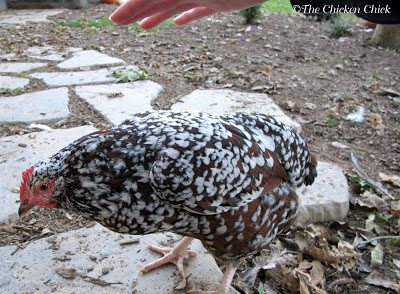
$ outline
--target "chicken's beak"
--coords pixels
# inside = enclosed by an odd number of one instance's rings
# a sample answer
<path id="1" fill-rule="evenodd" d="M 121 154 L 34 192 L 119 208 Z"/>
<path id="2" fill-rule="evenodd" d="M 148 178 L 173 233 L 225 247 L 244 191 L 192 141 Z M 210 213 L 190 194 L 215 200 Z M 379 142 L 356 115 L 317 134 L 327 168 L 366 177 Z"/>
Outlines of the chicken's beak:
<path id="1" fill-rule="evenodd" d="M 34 205 L 26 201 L 24 203 L 23 201 L 20 205 L 18 212 L 19 217 L 21 218 L 26 215 L 31 208 L 33 208 Z"/>

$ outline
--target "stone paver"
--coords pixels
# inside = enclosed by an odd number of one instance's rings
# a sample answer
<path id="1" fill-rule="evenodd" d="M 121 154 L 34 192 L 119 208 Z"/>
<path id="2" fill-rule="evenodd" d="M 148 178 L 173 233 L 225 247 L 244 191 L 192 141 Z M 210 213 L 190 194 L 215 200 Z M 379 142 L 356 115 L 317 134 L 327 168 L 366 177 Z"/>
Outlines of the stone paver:
<path id="1" fill-rule="evenodd" d="M 184 97 L 177 103 L 172 106 L 172 110 L 180 111 L 189 110 L 203 112 L 208 112 L 218 114 L 240 111 L 254 112 L 258 112 L 273 116 L 280 121 L 296 129 L 300 130 L 300 125 L 296 122 L 290 119 L 266 94 L 237 92 L 230 90 L 196 90 Z"/>
<path id="2" fill-rule="evenodd" d="M 75 90 L 77 95 L 86 101 L 94 108 L 100 112 L 111 124 L 118 125 L 133 114 L 140 112 L 148 111 L 152 110 L 151 101 L 158 96 L 163 89 L 161 85 L 151 81 L 146 80 L 144 81 L 138 81 L 130 83 L 113 84 L 109 85 L 83 86 L 76 87 Z"/>
<path id="3" fill-rule="evenodd" d="M 15 62 L 2 62 L 4 63 L 0 63 L 0 73 L 18 73 L 27 71 L 38 68 L 44 67 L 48 65 L 47 63 L 40 63 L 42 62 L 35 63 Z"/>
<path id="4" fill-rule="evenodd" d="M 19 135 L 0 138 L 0 168 L 1 172 L 0 183 L 0 223 L 7 220 L 8 216 L 16 213 L 19 205 L 15 202 L 19 197 L 18 191 L 22 173 L 25 169 L 34 164 L 38 161 L 46 158 L 52 155 L 76 139 L 86 134 L 96 131 L 95 127 L 87 126 L 74 128 L 46 131 L 33 133 L 20 136 Z"/>
<path id="5" fill-rule="evenodd" d="M 22 88 L 29 84 L 29 79 L 23 78 L 14 77 L 4 76 L 0 76 L 0 88 L 6 88 L 11 89 Z"/>
<path id="6" fill-rule="evenodd" d="M 299 188 L 297 191 L 301 203 L 296 220 L 296 225 L 303 226 L 312 223 L 326 222 L 343 219 L 347 214 L 349 210 L 349 198 L 350 196 L 346 178 L 341 168 L 333 164 L 319 161 L 317 169 L 318 175 L 313 185 Z"/>
<path id="7" fill-rule="evenodd" d="M 15 250 L 15 246 L 0 247 L 0 272 L 4 273 L 0 277 L 0 293 L 50 293 L 56 291 L 56 293 L 116 293 L 139 293 L 144 294 L 151 293 L 164 294 L 171 293 L 180 280 L 176 267 L 169 265 L 161 267 L 144 275 L 139 275 L 139 270 L 146 264 L 159 258 L 159 255 L 148 250 L 147 244 L 174 246 L 174 241 L 182 238 L 172 234 L 158 234 L 143 236 L 131 236 L 116 234 L 98 225 L 91 228 L 85 228 L 60 234 L 33 242 L 24 249 L 18 251 L 11 256 L 11 252 Z M 211 255 L 207 252 L 198 240 L 191 244 L 190 248 L 197 252 L 197 256 L 189 259 L 188 264 L 185 268 L 188 278 L 187 290 L 193 288 L 210 290 L 214 288 L 223 276 Z M 55 268 L 75 268 L 78 277 L 72 279 L 65 279 L 56 273 Z M 114 284 L 104 287 L 85 281 L 80 276 L 85 274 Z M 127 246 L 120 246 L 122 241 L 140 237 L 140 243 Z M 59 244 L 58 250 L 53 249 L 51 244 Z M 108 269 L 109 273 L 102 275 L 103 269 Z M 67 257 L 71 260 L 61 261 L 63 257 Z M 97 258 L 95 262 L 89 256 Z M 235 290 L 230 293 L 237 293 Z"/>
<path id="8" fill-rule="evenodd" d="M 69 115 L 68 103 L 69 99 L 68 94 L 68 88 L 65 87 L 61 88 L 53 89 L 20 95 L 19 96 L 5 97 L 0 98 L 0 123 L 32 122 L 41 122 L 59 120 L 64 118 Z"/>
<path id="9" fill-rule="evenodd" d="M 94 84 L 98 84 L 110 82 L 114 82 L 117 80 L 111 75 L 114 71 L 122 68 L 107 68 L 109 69 L 104 69 L 89 71 L 67 72 L 42 72 L 34 73 L 30 74 L 30 78 L 31 77 L 43 80 L 47 86 L 51 87 L 68 86 L 75 85 Z"/>
<path id="10" fill-rule="evenodd" d="M 125 65 L 125 62 L 123 60 L 106 55 L 95 50 L 87 50 L 75 52 L 71 58 L 64 61 L 58 64 L 57 67 L 64 69 L 75 69 L 85 67 L 105 65 Z"/>
<path id="11" fill-rule="evenodd" d="M 311 187 L 301 188 L 297 191 L 301 200 L 301 207 L 298 213 L 297 224 L 302 225 L 315 222 L 326 222 L 343 218 L 347 215 L 349 208 L 349 193 L 346 179 L 341 169 L 336 165 L 320 162 L 318 168 L 318 176 L 315 182 Z M 181 99 L 182 104 L 178 102 L 171 108 L 178 111 L 184 110 L 201 111 L 219 114 L 238 111 L 260 112 L 274 116 L 279 120 L 301 131 L 301 129 L 298 123 L 293 121 L 265 94 L 244 93 L 228 90 L 196 90 Z"/>
<path id="12" fill-rule="evenodd" d="M 66 58 L 62 57 L 66 54 L 55 50 L 53 46 L 35 46 L 29 48 L 25 50 L 25 53 L 28 57 L 41 60 L 54 61 L 62 61 Z"/>
<path id="13" fill-rule="evenodd" d="M 5 24 L 24 25 L 28 22 L 36 22 L 34 23 L 43 22 L 48 22 L 47 17 L 56 15 L 65 11 L 61 9 L 45 9 L 37 10 L 33 9 L 31 10 L 12 10 L 4 12 L 0 15 L 0 25 Z"/>

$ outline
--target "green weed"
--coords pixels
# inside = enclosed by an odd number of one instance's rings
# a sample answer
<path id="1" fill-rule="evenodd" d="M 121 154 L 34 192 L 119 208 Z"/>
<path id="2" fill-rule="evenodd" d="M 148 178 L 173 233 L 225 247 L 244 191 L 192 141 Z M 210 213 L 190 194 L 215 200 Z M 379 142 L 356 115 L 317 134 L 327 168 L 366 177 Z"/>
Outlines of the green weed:
<path id="1" fill-rule="evenodd" d="M 330 127 L 334 127 L 334 126 L 338 125 L 338 121 L 334 118 L 331 117 L 327 118 L 325 122 L 326 126 Z"/>
<path id="2" fill-rule="evenodd" d="M 116 78 L 116 83 L 132 82 L 135 81 L 140 80 L 144 80 L 148 79 L 148 75 L 146 71 L 142 68 L 138 69 L 130 69 L 118 71 L 113 71 L 112 76 Z"/>
<path id="3" fill-rule="evenodd" d="M 351 24 L 349 18 L 343 16 L 343 14 L 336 14 L 334 18 L 333 16 L 327 23 L 327 29 L 330 33 L 331 37 L 338 38 L 352 34 L 351 33 Z"/>
<path id="4" fill-rule="evenodd" d="M 24 92 L 24 89 L 22 88 L 17 88 L 13 89 L 9 88 L 0 88 L 0 95 L 13 96 L 18 95 Z"/>

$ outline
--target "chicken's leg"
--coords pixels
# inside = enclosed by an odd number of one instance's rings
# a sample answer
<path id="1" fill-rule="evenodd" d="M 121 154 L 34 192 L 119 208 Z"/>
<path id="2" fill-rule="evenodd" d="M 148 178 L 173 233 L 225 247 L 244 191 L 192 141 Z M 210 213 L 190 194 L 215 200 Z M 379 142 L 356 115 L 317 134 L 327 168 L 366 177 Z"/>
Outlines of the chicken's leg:
<path id="1" fill-rule="evenodd" d="M 151 250 L 164 255 L 163 257 L 147 265 L 140 270 L 140 273 L 145 273 L 154 269 L 160 266 L 168 263 L 172 263 L 176 265 L 179 273 L 183 279 L 175 289 L 183 289 L 186 285 L 186 277 L 185 272 L 183 267 L 183 263 L 184 259 L 190 256 L 194 256 L 197 254 L 192 251 L 187 249 L 193 239 L 192 237 L 184 237 L 178 244 L 178 245 L 173 248 L 164 248 L 152 245 L 148 245 Z"/>
<path id="2" fill-rule="evenodd" d="M 188 294 L 228 294 L 230 289 L 231 283 L 232 281 L 237 268 L 237 266 L 232 263 L 229 263 L 226 268 L 223 278 L 219 286 L 216 291 L 190 291 L 186 293 Z"/>

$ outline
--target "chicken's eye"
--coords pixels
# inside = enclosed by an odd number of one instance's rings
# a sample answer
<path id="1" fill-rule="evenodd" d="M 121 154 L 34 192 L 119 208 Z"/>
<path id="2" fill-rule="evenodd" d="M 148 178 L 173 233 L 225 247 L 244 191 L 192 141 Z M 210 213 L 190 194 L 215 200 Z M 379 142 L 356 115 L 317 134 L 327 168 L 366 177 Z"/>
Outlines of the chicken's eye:
<path id="1" fill-rule="evenodd" d="M 43 191 L 47 191 L 48 187 L 47 184 L 41 184 L 40 186 L 40 190 Z"/>

